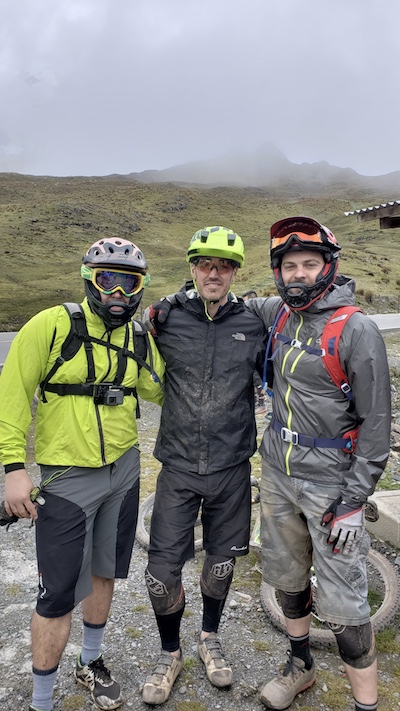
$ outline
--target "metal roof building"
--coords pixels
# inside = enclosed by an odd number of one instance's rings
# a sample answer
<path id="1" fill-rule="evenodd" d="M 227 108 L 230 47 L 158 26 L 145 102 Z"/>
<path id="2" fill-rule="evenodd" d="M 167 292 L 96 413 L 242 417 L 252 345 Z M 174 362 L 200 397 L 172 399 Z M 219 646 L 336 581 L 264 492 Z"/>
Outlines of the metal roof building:
<path id="1" fill-rule="evenodd" d="M 344 213 L 346 216 L 357 215 L 357 222 L 364 222 L 372 220 L 379 219 L 379 225 L 381 229 L 400 228 L 400 200 L 395 201 L 389 202 L 379 205 L 346 212 Z"/>

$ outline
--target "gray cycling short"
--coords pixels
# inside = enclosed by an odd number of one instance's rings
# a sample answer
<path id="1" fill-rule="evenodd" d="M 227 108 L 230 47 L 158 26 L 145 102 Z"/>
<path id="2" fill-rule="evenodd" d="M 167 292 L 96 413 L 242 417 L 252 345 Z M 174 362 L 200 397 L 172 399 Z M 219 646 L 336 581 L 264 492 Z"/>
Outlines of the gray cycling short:
<path id="1" fill-rule="evenodd" d="M 136 529 L 138 507 L 140 463 L 138 449 L 134 447 L 129 450 L 114 463 L 100 468 L 64 467 L 41 466 L 42 482 L 52 481 L 45 483 L 42 493 L 45 503 L 38 507 L 38 518 L 36 524 L 36 540 L 39 580 L 39 588 L 36 611 L 43 617 L 59 617 L 69 612 L 92 591 L 91 575 L 110 579 L 127 577 Z"/>
<path id="2" fill-rule="evenodd" d="M 333 554 L 331 545 L 327 544 L 329 529 L 320 525 L 322 515 L 328 507 L 340 494 L 340 487 L 320 485 L 282 473 L 263 460 L 262 467 L 261 500 L 261 526 L 263 561 L 263 579 L 275 588 L 288 592 L 300 592 L 307 587 L 312 564 L 318 583 L 318 597 L 316 604 L 319 615 L 328 622 L 341 625 L 361 625 L 370 621 L 370 609 L 367 598 L 368 587 L 366 569 L 366 562 L 370 541 L 365 529 L 350 554 Z"/>

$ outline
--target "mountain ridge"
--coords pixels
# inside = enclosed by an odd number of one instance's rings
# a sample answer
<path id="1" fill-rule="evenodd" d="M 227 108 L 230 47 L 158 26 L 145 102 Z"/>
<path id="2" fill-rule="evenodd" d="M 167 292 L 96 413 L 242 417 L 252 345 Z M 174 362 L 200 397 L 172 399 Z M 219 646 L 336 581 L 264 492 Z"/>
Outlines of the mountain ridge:
<path id="1" fill-rule="evenodd" d="M 231 151 L 214 158 L 200 159 L 162 169 L 148 169 L 144 171 L 128 173 L 125 177 L 143 183 L 178 183 L 184 185 L 199 185 L 237 187 L 275 187 L 279 184 L 289 184 L 310 191 L 335 184 L 342 184 L 354 189 L 364 188 L 380 191 L 396 191 L 400 196 L 400 170 L 382 175 L 374 176 L 361 175 L 351 167 L 344 168 L 330 164 L 326 161 L 295 163 L 289 160 L 282 151 L 271 144 L 266 143 L 257 150 L 248 152 L 242 151 Z"/>

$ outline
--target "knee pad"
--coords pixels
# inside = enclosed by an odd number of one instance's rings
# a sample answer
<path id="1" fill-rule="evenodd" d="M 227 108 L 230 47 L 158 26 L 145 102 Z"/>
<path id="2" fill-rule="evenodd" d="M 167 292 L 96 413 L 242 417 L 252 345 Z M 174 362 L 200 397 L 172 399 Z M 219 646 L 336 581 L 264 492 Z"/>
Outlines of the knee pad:
<path id="1" fill-rule="evenodd" d="M 212 598 L 219 600 L 224 600 L 228 593 L 233 576 L 235 562 L 235 558 L 227 558 L 224 556 L 206 555 L 201 576 L 200 583 L 201 589 L 204 594 Z"/>
<path id="2" fill-rule="evenodd" d="M 339 649 L 339 653 L 343 661 L 350 666 L 359 669 L 368 668 L 374 661 L 376 656 L 375 643 L 371 623 L 369 622 L 359 626 L 342 626 L 331 624 L 329 625 L 336 637 Z"/>
<path id="3" fill-rule="evenodd" d="M 312 612 L 312 595 L 311 584 L 309 584 L 306 589 L 300 592 L 292 593 L 285 592 L 281 590 L 278 591 L 279 600 L 281 605 L 284 616 L 290 619 L 299 619 L 305 617 Z"/>
<path id="4" fill-rule="evenodd" d="M 153 608 L 155 613 L 159 615 L 167 615 L 176 612 L 184 606 L 184 595 L 181 578 L 181 574 L 182 566 L 173 566 L 166 563 L 156 563 L 149 562 L 145 572 L 145 581 Z"/>

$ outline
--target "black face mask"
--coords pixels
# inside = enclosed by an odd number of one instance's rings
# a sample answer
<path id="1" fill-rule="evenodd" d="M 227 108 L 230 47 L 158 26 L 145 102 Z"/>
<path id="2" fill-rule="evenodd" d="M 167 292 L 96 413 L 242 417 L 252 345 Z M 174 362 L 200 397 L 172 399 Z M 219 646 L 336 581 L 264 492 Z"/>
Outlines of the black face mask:
<path id="1" fill-rule="evenodd" d="M 143 288 L 139 293 L 132 296 L 128 305 L 120 300 L 111 301 L 106 304 L 102 304 L 100 298 L 100 294 L 93 284 L 85 280 L 85 287 L 86 293 L 91 310 L 101 318 L 108 330 L 112 330 L 121 326 L 127 323 L 131 320 L 139 305 L 143 295 Z M 118 306 L 124 310 L 116 313 L 110 310 L 112 306 Z"/>

